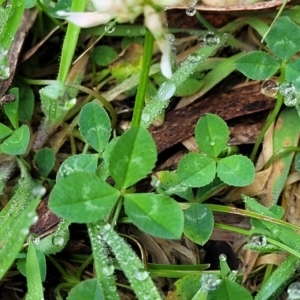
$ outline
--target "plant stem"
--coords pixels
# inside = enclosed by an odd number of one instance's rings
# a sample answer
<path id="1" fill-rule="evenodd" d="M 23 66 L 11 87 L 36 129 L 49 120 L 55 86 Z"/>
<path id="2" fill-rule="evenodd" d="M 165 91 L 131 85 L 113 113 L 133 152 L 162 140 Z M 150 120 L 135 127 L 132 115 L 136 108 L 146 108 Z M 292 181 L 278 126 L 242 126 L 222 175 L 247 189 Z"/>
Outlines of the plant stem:
<path id="1" fill-rule="evenodd" d="M 146 30 L 144 50 L 143 53 L 143 57 L 142 66 L 140 74 L 140 79 L 137 91 L 134 107 L 132 120 L 131 125 L 132 127 L 137 126 L 140 124 L 140 123 L 142 112 L 144 105 L 145 94 L 148 82 L 149 73 L 151 64 L 153 45 L 154 40 L 153 36 L 149 30 Z"/>
<path id="2" fill-rule="evenodd" d="M 282 94 L 278 93 L 277 100 L 274 108 L 272 112 L 269 116 L 264 126 L 260 132 L 257 139 L 251 154 L 250 158 L 253 162 L 254 161 L 256 157 L 258 149 L 263 139 L 266 132 L 270 126 L 274 121 L 279 113 L 284 100 L 284 96 Z M 285 69 L 286 65 L 283 61 L 281 68 L 280 69 L 281 73 L 280 78 L 280 84 L 284 82 L 285 80 Z"/>

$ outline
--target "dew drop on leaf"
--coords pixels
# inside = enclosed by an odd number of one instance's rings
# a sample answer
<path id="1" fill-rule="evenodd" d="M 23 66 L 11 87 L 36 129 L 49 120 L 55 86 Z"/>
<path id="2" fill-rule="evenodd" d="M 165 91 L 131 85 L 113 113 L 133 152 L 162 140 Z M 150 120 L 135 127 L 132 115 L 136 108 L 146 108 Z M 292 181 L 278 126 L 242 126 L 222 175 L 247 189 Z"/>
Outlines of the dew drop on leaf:
<path id="1" fill-rule="evenodd" d="M 55 235 L 52 239 L 52 244 L 55 246 L 62 246 L 64 243 L 64 238 L 60 235 Z"/>
<path id="2" fill-rule="evenodd" d="M 215 46 L 219 44 L 220 42 L 220 37 L 211 32 L 210 32 L 206 34 L 206 42 L 207 46 Z"/>
<path id="3" fill-rule="evenodd" d="M 175 40 L 175 38 L 174 34 L 169 34 L 167 35 L 168 39 L 168 40 L 170 44 L 174 44 Z"/>
<path id="4" fill-rule="evenodd" d="M 215 290 L 219 285 L 221 282 L 221 280 L 217 275 L 213 274 L 203 274 L 200 280 L 201 286 L 204 290 L 211 291 Z"/>
<path id="5" fill-rule="evenodd" d="M 110 33 L 114 32 L 116 27 L 116 23 L 113 21 L 108 23 L 107 23 L 105 27 L 105 31 L 108 33 Z"/>
<path id="6" fill-rule="evenodd" d="M 135 275 L 135 277 L 138 281 L 142 281 L 148 278 L 149 275 L 147 271 L 137 271 Z"/>
<path id="7" fill-rule="evenodd" d="M 107 224 L 104 225 L 103 228 L 105 231 L 109 231 L 111 229 L 111 225 L 107 223 Z"/>
<path id="8" fill-rule="evenodd" d="M 227 256 L 224 254 L 222 254 L 219 256 L 219 260 L 223 262 L 225 262 L 227 260 Z"/>
<path id="9" fill-rule="evenodd" d="M 290 284 L 287 290 L 288 296 L 289 294 L 288 299 L 291 300 L 299 300 L 300 298 L 300 282 L 294 282 Z"/>
<path id="10" fill-rule="evenodd" d="M 248 244 L 250 245 L 257 246 L 263 246 L 267 245 L 267 241 L 266 237 L 260 234 L 253 234 L 252 236 L 251 234 L 250 240 Z"/>
<path id="11" fill-rule="evenodd" d="M 196 13 L 196 9 L 192 6 L 188 6 L 186 10 L 186 14 L 189 16 L 194 16 Z"/>
<path id="12" fill-rule="evenodd" d="M 111 264 L 111 266 L 107 266 L 103 268 L 103 271 L 104 275 L 109 276 L 113 274 L 114 272 L 114 268 Z"/>
<path id="13" fill-rule="evenodd" d="M 279 92 L 284 96 L 291 95 L 295 95 L 296 91 L 296 90 L 293 84 L 292 84 L 288 82 L 283 82 L 279 87 Z"/>
<path id="14" fill-rule="evenodd" d="M 278 92 L 279 86 L 277 80 L 273 77 L 265 80 L 264 80 L 261 86 L 261 93 L 266 96 L 275 98 Z"/>
<path id="15" fill-rule="evenodd" d="M 289 94 L 285 96 L 284 99 L 284 104 L 289 107 L 292 107 L 296 105 L 298 101 L 297 97 L 296 96 L 292 94 Z"/>

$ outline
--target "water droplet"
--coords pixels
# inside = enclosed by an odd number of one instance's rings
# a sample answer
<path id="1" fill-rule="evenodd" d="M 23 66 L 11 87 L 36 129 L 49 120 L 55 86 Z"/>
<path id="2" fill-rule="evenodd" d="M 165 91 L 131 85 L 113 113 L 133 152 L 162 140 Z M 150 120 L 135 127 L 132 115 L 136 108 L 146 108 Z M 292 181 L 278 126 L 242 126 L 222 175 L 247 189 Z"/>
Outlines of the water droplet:
<path id="1" fill-rule="evenodd" d="M 147 271 L 137 271 L 136 275 L 135 273 L 135 278 L 140 281 L 142 281 L 148 278 L 149 275 Z"/>
<path id="2" fill-rule="evenodd" d="M 37 245 L 40 243 L 40 238 L 37 234 L 33 233 L 29 235 L 28 239 L 31 240 L 32 244 Z"/>
<path id="3" fill-rule="evenodd" d="M 138 31 L 140 31 L 140 35 L 144 36 L 146 33 L 146 29 L 144 28 L 142 28 Z"/>
<path id="4" fill-rule="evenodd" d="M 267 241 L 266 237 L 260 234 L 253 234 L 252 236 L 251 234 L 250 240 L 248 244 L 250 245 L 257 246 L 263 246 L 267 245 Z"/>
<path id="5" fill-rule="evenodd" d="M 283 83 L 279 86 L 279 92 L 284 96 L 291 95 L 295 95 L 296 91 L 295 86 L 288 82 L 285 82 Z"/>
<path id="6" fill-rule="evenodd" d="M 219 260 L 223 262 L 225 262 L 227 260 L 227 256 L 224 254 L 222 254 L 219 256 Z"/>
<path id="7" fill-rule="evenodd" d="M 148 114 L 143 113 L 141 117 L 142 121 L 146 123 L 149 122 L 150 118 L 150 115 Z"/>
<path id="8" fill-rule="evenodd" d="M 188 6 L 186 9 L 186 14 L 189 16 L 194 16 L 196 13 L 196 9 L 192 6 Z"/>
<path id="9" fill-rule="evenodd" d="M 272 97 L 275 98 L 278 92 L 279 87 L 278 80 L 276 77 L 271 77 L 271 78 L 264 80 L 261 86 L 261 93 L 268 97 Z"/>
<path id="10" fill-rule="evenodd" d="M 168 40 L 170 44 L 174 44 L 175 40 L 175 38 L 174 34 L 169 34 L 167 35 L 168 39 Z"/>
<path id="11" fill-rule="evenodd" d="M 114 266 L 111 265 L 111 266 L 104 267 L 103 270 L 104 275 L 109 276 L 113 274 L 114 272 Z"/>
<path id="12" fill-rule="evenodd" d="M 295 96 L 297 95 L 289 94 L 285 96 L 284 99 L 284 104 L 289 107 L 292 107 L 296 105 L 298 101 L 297 97 Z"/>
<path id="13" fill-rule="evenodd" d="M 212 291 L 216 289 L 219 285 L 221 282 L 221 280 L 217 275 L 213 274 L 203 274 L 200 280 L 201 286 L 204 289 L 208 291 Z"/>
<path id="14" fill-rule="evenodd" d="M 199 38 L 200 44 L 200 46 L 215 46 L 219 44 L 220 42 L 220 37 L 216 35 L 212 32 L 207 32 L 205 35 Z"/>
<path id="15" fill-rule="evenodd" d="M 54 246 L 58 246 L 59 247 L 63 245 L 64 243 L 64 238 L 60 235 L 55 235 L 52 239 L 52 243 Z"/>
<path id="16" fill-rule="evenodd" d="M 107 23 L 105 27 L 105 31 L 108 33 L 110 33 L 114 32 L 114 31 L 116 27 L 116 23 L 113 21 L 108 23 Z"/>
<path id="17" fill-rule="evenodd" d="M 300 298 L 300 282 L 294 282 L 290 284 L 287 290 L 288 296 L 288 300 L 299 300 Z"/>
<path id="18" fill-rule="evenodd" d="M 108 223 L 104 225 L 103 228 L 105 231 L 109 231 L 111 229 L 111 225 Z"/>
<path id="19" fill-rule="evenodd" d="M 176 86 L 171 82 L 164 82 L 160 87 L 157 93 L 157 98 L 161 101 L 166 101 L 170 99 L 174 94 L 176 90 Z"/>
<path id="20" fill-rule="evenodd" d="M 211 146 L 215 146 L 215 142 L 213 141 L 211 141 L 210 144 Z"/>
<path id="21" fill-rule="evenodd" d="M 171 46 L 171 50 L 172 54 L 176 55 L 177 52 L 177 48 L 175 46 Z"/>
<path id="22" fill-rule="evenodd" d="M 125 31 L 126 35 L 131 35 L 131 31 L 132 30 L 128 29 Z"/>

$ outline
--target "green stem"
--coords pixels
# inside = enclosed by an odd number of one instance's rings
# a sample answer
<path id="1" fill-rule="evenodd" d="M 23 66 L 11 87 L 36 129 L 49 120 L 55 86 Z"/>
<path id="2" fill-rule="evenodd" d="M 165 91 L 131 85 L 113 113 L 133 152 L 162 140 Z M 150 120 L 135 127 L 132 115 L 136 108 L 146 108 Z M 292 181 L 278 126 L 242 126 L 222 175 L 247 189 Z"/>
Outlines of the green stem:
<path id="1" fill-rule="evenodd" d="M 284 96 L 279 93 L 278 92 L 277 100 L 274 108 L 272 112 L 269 116 L 264 126 L 259 134 L 251 154 L 250 158 L 253 162 L 255 160 L 258 150 L 259 147 L 263 139 L 266 132 L 270 126 L 274 121 L 278 115 L 282 106 L 284 100 Z M 280 78 L 280 84 L 284 82 L 285 80 L 285 69 L 286 65 L 283 61 L 281 68 L 280 69 L 281 73 Z"/>
<path id="2" fill-rule="evenodd" d="M 140 74 L 140 79 L 136 96 L 134 107 L 132 120 L 131 125 L 132 127 L 137 126 L 140 124 L 141 117 L 144 104 L 145 95 L 148 82 L 149 73 L 151 64 L 153 45 L 154 40 L 153 36 L 149 30 L 146 30 L 145 41 L 143 56 L 142 66 Z"/>
<path id="3" fill-rule="evenodd" d="M 61 59 L 59 67 L 59 70 L 57 78 L 60 82 L 65 83 L 65 82 L 67 78 L 72 61 L 74 53 L 76 48 L 79 35 L 81 28 L 71 23 L 69 23 L 67 29 L 67 30 L 62 49 Z M 80 0 L 73 0 L 72 3 L 71 11 L 73 12 L 77 12 L 84 11 L 86 7 L 87 1 L 85 0 L 84 1 Z"/>
<path id="4" fill-rule="evenodd" d="M 97 92 L 84 86 L 83 86 L 68 82 L 66 82 L 65 85 L 69 87 L 72 87 L 88 94 L 100 101 L 100 102 L 110 114 L 111 118 L 112 128 L 114 128 L 117 120 L 116 113 L 112 105 L 103 97 Z"/>

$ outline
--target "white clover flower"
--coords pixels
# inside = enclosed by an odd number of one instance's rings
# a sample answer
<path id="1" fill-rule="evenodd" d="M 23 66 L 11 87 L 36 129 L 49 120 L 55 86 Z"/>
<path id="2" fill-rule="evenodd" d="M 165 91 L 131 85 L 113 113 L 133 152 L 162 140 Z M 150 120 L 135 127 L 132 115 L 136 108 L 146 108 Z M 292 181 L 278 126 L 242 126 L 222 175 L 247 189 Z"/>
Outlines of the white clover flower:
<path id="1" fill-rule="evenodd" d="M 91 0 L 95 10 L 91 12 L 72 12 L 58 11 L 57 15 L 62 17 L 80 27 L 86 28 L 108 23 L 109 21 L 114 20 L 119 23 L 132 22 L 140 15 L 144 14 L 146 27 L 150 30 L 153 35 L 162 54 L 161 63 L 161 71 L 164 76 L 171 79 L 172 73 L 170 58 L 170 45 L 167 36 L 167 32 L 164 26 L 165 22 L 165 17 L 164 8 L 167 6 L 171 6 L 182 5 L 188 2 L 187 0 L 106 0 Z"/>

